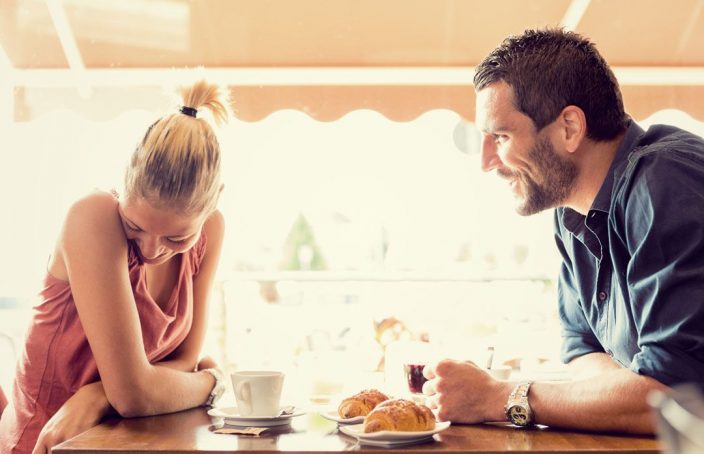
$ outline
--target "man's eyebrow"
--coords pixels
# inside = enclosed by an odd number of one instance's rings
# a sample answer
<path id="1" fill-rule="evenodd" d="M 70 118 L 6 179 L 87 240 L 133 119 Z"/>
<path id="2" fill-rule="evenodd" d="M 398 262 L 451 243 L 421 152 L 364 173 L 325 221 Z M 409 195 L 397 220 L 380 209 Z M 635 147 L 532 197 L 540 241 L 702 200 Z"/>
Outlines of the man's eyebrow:
<path id="1" fill-rule="evenodd" d="M 501 132 L 507 131 L 507 128 L 497 127 L 485 127 L 481 129 L 482 132 L 488 135 L 495 135 Z"/>
<path id="2" fill-rule="evenodd" d="M 503 132 L 509 132 L 513 131 L 513 128 L 505 124 L 497 124 L 499 125 L 494 125 L 494 127 L 485 129 L 487 132 L 495 134 Z"/>

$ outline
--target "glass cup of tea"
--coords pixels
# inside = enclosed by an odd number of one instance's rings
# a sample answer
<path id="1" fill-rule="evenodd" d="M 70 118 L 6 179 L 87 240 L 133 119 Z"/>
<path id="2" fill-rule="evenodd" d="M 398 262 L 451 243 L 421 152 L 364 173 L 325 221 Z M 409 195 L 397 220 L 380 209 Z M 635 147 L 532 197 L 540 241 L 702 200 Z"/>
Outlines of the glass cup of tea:
<path id="1" fill-rule="evenodd" d="M 423 370 L 426 364 L 412 363 L 404 364 L 404 371 L 409 391 L 414 394 L 421 394 L 423 391 L 423 385 L 427 380 L 423 374 Z"/>

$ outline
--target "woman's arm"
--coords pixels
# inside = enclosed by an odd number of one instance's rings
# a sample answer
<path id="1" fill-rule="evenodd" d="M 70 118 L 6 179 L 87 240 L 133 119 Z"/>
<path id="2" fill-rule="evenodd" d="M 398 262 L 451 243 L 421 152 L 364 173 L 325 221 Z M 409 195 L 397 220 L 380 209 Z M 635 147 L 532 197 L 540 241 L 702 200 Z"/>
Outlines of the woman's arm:
<path id="1" fill-rule="evenodd" d="M 98 424 L 105 418 L 115 413 L 105 394 L 102 382 L 98 381 L 83 386 L 66 401 L 62 406 L 47 422 L 42 429 L 34 448 L 31 454 L 45 454 L 51 452 L 51 448 L 69 439 L 82 433 Z M 195 368 L 196 371 L 218 366 L 211 358 L 207 357 L 202 359 Z M 180 370 L 185 365 L 185 361 L 164 361 L 157 364 L 163 367 L 168 367 Z"/>
<path id="2" fill-rule="evenodd" d="M 198 406 L 205 401 L 214 384 L 214 378 L 208 373 L 190 373 L 150 364 L 145 354 L 140 323 L 125 261 L 128 253 L 128 247 L 113 198 L 94 195 L 77 202 L 70 210 L 62 233 L 60 246 L 78 312 L 97 364 L 106 396 L 112 407 L 123 416 L 139 416 L 171 412 Z M 209 237 L 209 244 L 198 280 L 211 283 L 222 243 L 223 222 L 220 214 L 207 221 L 206 233 Z M 194 306 L 194 318 L 199 320 L 184 344 L 182 358 L 195 358 L 202 342 L 205 320 L 204 303 Z M 201 289 L 198 294 L 208 294 Z M 199 289 L 206 284 L 198 284 Z"/>

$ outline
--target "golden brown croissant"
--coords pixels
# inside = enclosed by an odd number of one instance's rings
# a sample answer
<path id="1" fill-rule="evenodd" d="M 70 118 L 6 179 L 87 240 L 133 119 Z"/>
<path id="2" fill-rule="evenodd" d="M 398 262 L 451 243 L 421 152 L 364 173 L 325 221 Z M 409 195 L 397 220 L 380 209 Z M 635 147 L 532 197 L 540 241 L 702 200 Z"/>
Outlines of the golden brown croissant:
<path id="1" fill-rule="evenodd" d="M 402 431 L 406 432 L 423 431 L 431 430 L 435 428 L 435 419 L 434 415 L 430 409 L 424 405 L 419 405 L 409 400 L 401 399 L 395 399 L 393 400 L 388 400 L 377 406 L 366 416 L 363 429 L 365 433 L 384 431 Z"/>
<path id="2" fill-rule="evenodd" d="M 349 418 L 366 415 L 379 404 L 384 401 L 388 400 L 388 396 L 375 389 L 366 389 L 342 401 L 338 408 L 339 415 L 343 418 Z"/>

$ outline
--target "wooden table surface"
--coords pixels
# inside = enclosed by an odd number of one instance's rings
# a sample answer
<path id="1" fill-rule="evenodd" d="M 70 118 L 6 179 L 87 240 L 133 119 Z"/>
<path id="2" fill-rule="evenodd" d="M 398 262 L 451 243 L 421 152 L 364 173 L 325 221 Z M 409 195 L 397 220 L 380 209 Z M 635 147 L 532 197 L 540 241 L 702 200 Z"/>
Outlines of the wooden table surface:
<path id="1" fill-rule="evenodd" d="M 543 428 L 527 430 L 505 425 L 454 425 L 434 437 L 435 441 L 397 448 L 379 448 L 360 445 L 353 439 L 339 432 L 336 423 L 326 420 L 314 411 L 295 418 L 290 426 L 269 429 L 258 437 L 239 435 L 216 434 L 212 432 L 219 426 L 206 413 L 206 409 L 193 409 L 175 414 L 131 419 L 112 419 L 54 448 L 53 453 L 82 453 L 99 450 L 102 454 L 131 452 L 144 453 L 156 451 L 214 453 L 241 451 L 307 453 L 318 453 L 356 450 L 368 452 L 421 452 L 436 451 L 456 453 L 502 453 L 510 451 L 523 451 L 549 453 L 586 453 L 608 452 L 631 453 L 659 453 L 659 442 L 653 437 L 615 435 L 600 435 Z"/>

